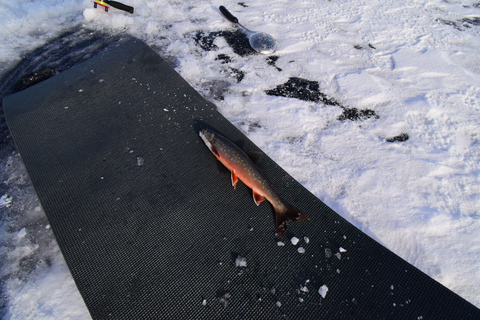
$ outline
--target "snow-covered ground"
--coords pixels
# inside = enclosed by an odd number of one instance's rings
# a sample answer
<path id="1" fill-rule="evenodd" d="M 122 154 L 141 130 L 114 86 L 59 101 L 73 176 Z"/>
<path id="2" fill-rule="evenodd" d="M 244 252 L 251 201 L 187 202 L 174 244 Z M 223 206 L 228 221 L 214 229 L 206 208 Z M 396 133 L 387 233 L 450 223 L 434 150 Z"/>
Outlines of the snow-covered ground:
<path id="1" fill-rule="evenodd" d="M 108 34 L 130 34 L 147 42 L 162 56 L 197 90 L 217 105 L 218 110 L 240 129 L 265 152 L 307 188 L 349 221 L 413 265 L 480 308 L 480 2 L 478 0 L 322 0 L 236 1 L 125 0 L 121 1 L 136 8 L 133 15 L 114 9 L 107 13 L 100 8 L 94 9 L 92 1 L 28 0 L 0 0 L 0 79 L 30 52 L 75 26 L 106 32 Z M 51 229 L 32 188 L 18 154 L 7 148 L 0 154 L 0 315 L 7 319 L 84 319 L 89 316 L 56 244 Z M 224 5 L 248 28 L 269 33 L 277 40 L 278 49 L 273 59 L 262 55 L 237 55 L 219 31 L 235 31 L 235 27 L 220 15 L 218 5 Z M 280 90 L 285 83 L 308 84 L 315 100 L 266 94 Z M 213 46 L 201 47 L 202 39 L 213 39 Z M 326 97 L 336 103 L 324 103 Z"/>

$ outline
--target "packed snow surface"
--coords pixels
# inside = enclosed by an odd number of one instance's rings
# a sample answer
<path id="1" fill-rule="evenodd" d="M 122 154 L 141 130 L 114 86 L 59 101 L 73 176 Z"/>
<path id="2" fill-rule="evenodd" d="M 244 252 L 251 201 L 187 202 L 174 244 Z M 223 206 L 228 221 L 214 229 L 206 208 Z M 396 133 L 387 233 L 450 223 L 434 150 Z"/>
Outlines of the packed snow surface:
<path id="1" fill-rule="evenodd" d="M 112 34 L 126 33 L 144 40 L 172 65 L 197 91 L 216 104 L 220 112 L 241 130 L 267 154 L 309 190 L 354 225 L 413 265 L 480 308 L 480 90 L 480 3 L 476 0 L 420 0 L 406 1 L 314 0 L 244 1 L 244 7 L 235 1 L 122 0 L 136 9 L 133 15 L 112 8 L 109 12 L 93 8 L 92 1 L 23 0 L 17 1 L 0 0 L 0 76 L 4 75 L 27 54 L 68 29 L 79 26 Z M 17 153 L 1 154 L 0 232 L 3 315 L 5 319 L 85 319 L 89 316 L 60 253 Z M 218 11 L 218 5 L 225 5 L 249 28 L 271 34 L 277 41 L 278 50 L 273 58 L 252 54 L 238 55 L 221 36 L 214 39 L 215 50 L 202 49 L 194 35 L 235 29 Z M 314 88 L 303 98 L 293 89 L 297 84 Z M 318 291 L 325 298 L 326 285 Z"/>

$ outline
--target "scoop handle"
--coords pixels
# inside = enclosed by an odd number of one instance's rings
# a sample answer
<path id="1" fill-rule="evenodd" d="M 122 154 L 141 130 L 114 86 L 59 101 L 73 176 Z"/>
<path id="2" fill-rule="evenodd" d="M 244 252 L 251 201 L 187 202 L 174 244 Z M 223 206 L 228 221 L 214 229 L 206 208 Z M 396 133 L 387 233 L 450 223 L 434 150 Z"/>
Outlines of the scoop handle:
<path id="1" fill-rule="evenodd" d="M 104 0 L 104 2 L 111 6 L 120 10 L 122 10 L 133 14 L 134 12 L 134 7 L 129 6 L 122 3 L 116 1 Z"/>
<path id="2" fill-rule="evenodd" d="M 224 6 L 220 6 L 219 9 L 224 16 L 230 21 L 237 24 L 239 23 L 237 18 L 230 13 Z"/>

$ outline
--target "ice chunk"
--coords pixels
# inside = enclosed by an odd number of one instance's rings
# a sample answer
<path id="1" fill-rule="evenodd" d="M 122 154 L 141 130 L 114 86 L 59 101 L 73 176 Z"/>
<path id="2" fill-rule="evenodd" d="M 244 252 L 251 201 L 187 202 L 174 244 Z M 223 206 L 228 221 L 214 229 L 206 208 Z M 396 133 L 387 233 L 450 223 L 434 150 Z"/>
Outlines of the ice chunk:
<path id="1" fill-rule="evenodd" d="M 305 249 L 303 247 L 299 247 L 297 250 L 298 252 L 302 254 L 305 253 Z"/>
<path id="2" fill-rule="evenodd" d="M 322 297 L 323 298 L 325 298 L 328 291 L 328 287 L 326 285 L 322 285 L 319 289 L 318 291 L 319 293 Z"/>
<path id="3" fill-rule="evenodd" d="M 309 291 L 307 287 L 308 286 L 301 286 L 300 288 L 300 292 L 301 291 L 305 293 L 308 293 Z"/>
<path id="4" fill-rule="evenodd" d="M 277 301 L 276 304 L 277 307 L 281 307 L 281 305 L 282 305 L 280 301 Z"/>
<path id="5" fill-rule="evenodd" d="M 332 256 L 332 252 L 329 248 L 325 248 L 325 256 L 326 258 L 330 258 Z"/>
<path id="6" fill-rule="evenodd" d="M 23 228 L 18 232 L 17 236 L 18 238 L 22 238 L 26 235 L 26 231 L 25 228 Z"/>
<path id="7" fill-rule="evenodd" d="M 0 207 L 9 207 L 11 205 L 12 201 L 12 197 L 10 197 L 6 194 L 4 194 L 0 199 Z"/>
<path id="8" fill-rule="evenodd" d="M 341 255 L 340 252 L 339 252 L 334 255 L 340 260 L 341 259 Z"/>
<path id="9" fill-rule="evenodd" d="M 292 237 L 290 240 L 293 245 L 297 245 L 299 241 L 300 240 L 296 237 Z"/>
<path id="10" fill-rule="evenodd" d="M 237 257 L 235 261 L 236 267 L 247 267 L 247 262 L 245 258 L 240 256 L 241 255 L 237 256 Z"/>
<path id="11" fill-rule="evenodd" d="M 285 245 L 285 243 L 281 241 L 278 241 L 277 244 L 280 248 L 281 247 Z"/>
<path id="12" fill-rule="evenodd" d="M 144 164 L 144 159 L 141 157 L 137 157 L 137 166 L 143 166 Z"/>
<path id="13" fill-rule="evenodd" d="M 346 250 L 344 248 L 340 247 L 339 250 L 339 252 L 346 252 Z"/>
<path id="14" fill-rule="evenodd" d="M 305 236 L 304 239 L 305 243 L 308 244 L 309 242 L 309 238 Z"/>

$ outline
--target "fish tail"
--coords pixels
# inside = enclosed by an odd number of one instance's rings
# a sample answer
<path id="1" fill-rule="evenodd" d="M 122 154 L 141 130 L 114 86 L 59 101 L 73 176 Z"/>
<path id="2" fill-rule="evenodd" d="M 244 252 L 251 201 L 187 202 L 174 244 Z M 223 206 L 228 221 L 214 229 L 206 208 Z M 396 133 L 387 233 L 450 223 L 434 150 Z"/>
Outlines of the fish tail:
<path id="1" fill-rule="evenodd" d="M 277 233 L 281 236 L 283 236 L 283 234 L 287 228 L 290 222 L 298 222 L 310 219 L 306 215 L 296 208 L 286 203 L 285 202 L 283 208 L 279 209 L 280 208 L 275 208 Z"/>

